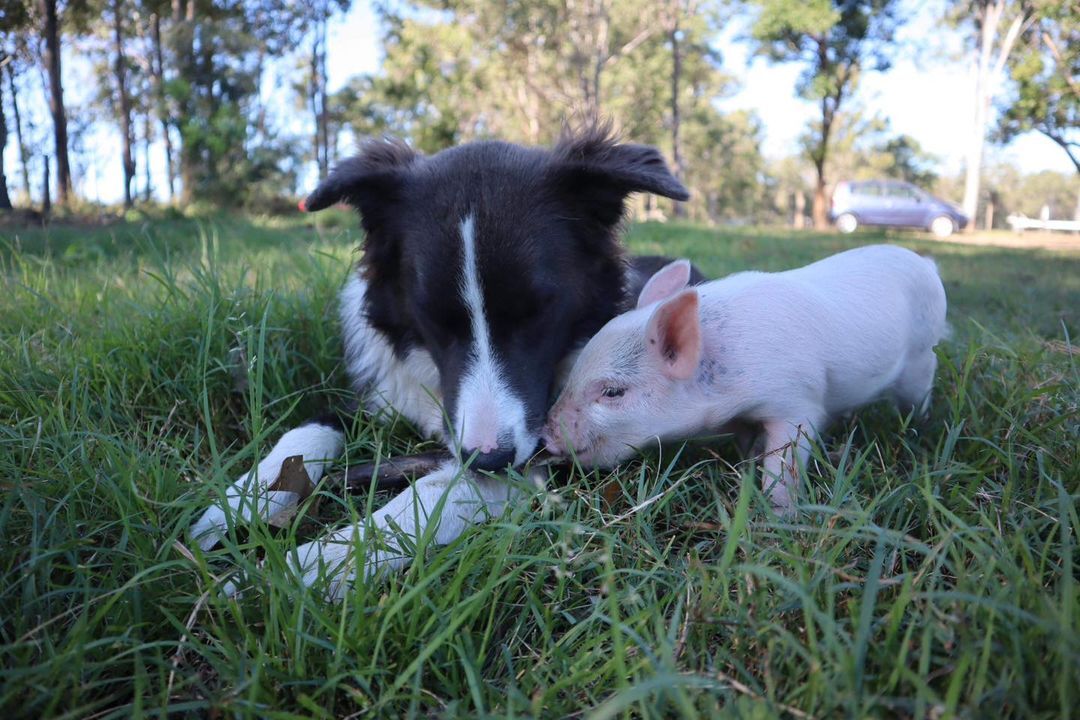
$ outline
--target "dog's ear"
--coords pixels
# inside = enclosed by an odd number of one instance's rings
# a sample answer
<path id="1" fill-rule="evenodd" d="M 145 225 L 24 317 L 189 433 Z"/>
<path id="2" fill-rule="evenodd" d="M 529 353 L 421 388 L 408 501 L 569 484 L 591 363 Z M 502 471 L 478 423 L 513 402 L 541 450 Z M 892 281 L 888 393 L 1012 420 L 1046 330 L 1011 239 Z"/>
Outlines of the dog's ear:
<path id="1" fill-rule="evenodd" d="M 360 211 L 365 228 L 369 230 L 381 224 L 381 218 L 394 199 L 399 196 L 410 166 L 419 158 L 418 154 L 402 141 L 391 138 L 366 141 L 359 154 L 338 164 L 330 174 L 300 205 L 300 209 L 309 212 L 316 212 L 342 201 Z"/>
<path id="2" fill-rule="evenodd" d="M 614 136 L 609 123 L 594 123 L 582 130 L 565 132 L 553 150 L 557 179 L 568 196 L 586 205 L 603 224 L 613 225 L 623 217 L 625 197 L 634 192 L 648 192 L 681 201 L 689 199 L 689 192 L 674 176 L 659 151 L 651 146 L 619 143 Z"/>

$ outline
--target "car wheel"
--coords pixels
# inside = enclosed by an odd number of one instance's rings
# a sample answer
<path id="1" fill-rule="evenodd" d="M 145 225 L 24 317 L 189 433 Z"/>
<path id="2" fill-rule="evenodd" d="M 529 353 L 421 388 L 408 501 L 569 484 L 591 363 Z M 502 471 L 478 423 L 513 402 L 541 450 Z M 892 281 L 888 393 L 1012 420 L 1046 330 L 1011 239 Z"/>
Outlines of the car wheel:
<path id="1" fill-rule="evenodd" d="M 949 237 L 955 230 L 955 225 L 951 218 L 944 216 L 938 216 L 931 221 L 929 228 L 932 234 L 941 239 Z"/>
<path id="2" fill-rule="evenodd" d="M 835 224 L 840 233 L 849 234 L 855 231 L 858 226 L 858 220 L 852 213 L 845 213 L 836 218 Z"/>

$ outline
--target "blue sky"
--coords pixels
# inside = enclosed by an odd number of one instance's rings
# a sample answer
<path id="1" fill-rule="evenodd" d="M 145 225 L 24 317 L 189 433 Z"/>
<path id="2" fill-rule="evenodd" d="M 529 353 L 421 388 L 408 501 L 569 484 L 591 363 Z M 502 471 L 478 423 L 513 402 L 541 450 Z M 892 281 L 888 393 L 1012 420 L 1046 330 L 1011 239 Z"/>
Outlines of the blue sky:
<path id="1" fill-rule="evenodd" d="M 958 34 L 942 26 L 942 0 L 903 0 L 908 19 L 900 34 L 907 44 L 888 72 L 867 74 L 856 97 L 865 111 L 887 118 L 892 132 L 911 135 L 940 160 L 939 170 L 946 175 L 958 172 L 963 168 L 963 150 L 970 126 L 971 106 L 971 68 L 963 53 Z M 796 138 L 815 114 L 815 106 L 796 97 L 794 90 L 799 65 L 772 65 L 762 59 L 748 57 L 748 48 L 737 39 L 745 32 L 745 23 L 736 18 L 724 28 L 715 42 L 723 56 L 724 70 L 738 80 L 738 91 L 718 103 L 725 110 L 752 109 L 762 118 L 765 131 L 763 152 L 771 158 L 797 153 Z M 328 70 L 331 90 L 339 88 L 354 74 L 377 72 L 380 62 L 379 31 L 369 0 L 356 0 L 348 14 L 334 22 L 329 33 Z M 78 192 L 92 199 L 115 203 L 120 196 L 119 136 L 111 123 L 97 123 L 85 134 L 85 146 L 92 149 L 85 168 L 76 168 Z M 1071 174 L 1075 170 L 1063 151 L 1039 133 L 1028 133 L 1004 148 L 987 145 L 987 161 L 1012 163 L 1027 173 L 1048 169 Z M 65 47 L 65 93 L 73 107 L 83 104 L 94 87 L 87 62 L 79 58 L 79 48 Z M 281 118 L 294 117 L 300 131 L 308 118 L 300 114 L 281 76 L 271 75 L 264 84 L 263 93 Z M 5 157 L 10 185 L 18 185 L 13 137 Z M 157 185 L 162 187 L 163 150 L 155 148 L 150 166 Z M 25 103 L 33 100 L 39 119 L 44 119 L 43 98 L 24 98 Z"/>

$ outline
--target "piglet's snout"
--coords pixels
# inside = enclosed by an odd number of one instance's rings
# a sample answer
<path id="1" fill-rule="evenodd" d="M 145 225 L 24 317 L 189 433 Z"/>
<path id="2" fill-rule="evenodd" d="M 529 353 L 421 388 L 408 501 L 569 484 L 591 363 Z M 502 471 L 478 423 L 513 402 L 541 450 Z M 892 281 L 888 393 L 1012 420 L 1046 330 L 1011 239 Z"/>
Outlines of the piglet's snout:
<path id="1" fill-rule="evenodd" d="M 562 442 L 558 435 L 549 424 L 544 427 L 541 437 L 545 447 L 546 451 L 554 455 L 562 455 L 564 450 Z"/>
<path id="2" fill-rule="evenodd" d="M 567 441 L 573 442 L 579 426 L 578 413 L 556 407 L 551 413 L 542 433 L 542 439 L 548 452 L 554 455 L 564 455 L 566 451 Z"/>

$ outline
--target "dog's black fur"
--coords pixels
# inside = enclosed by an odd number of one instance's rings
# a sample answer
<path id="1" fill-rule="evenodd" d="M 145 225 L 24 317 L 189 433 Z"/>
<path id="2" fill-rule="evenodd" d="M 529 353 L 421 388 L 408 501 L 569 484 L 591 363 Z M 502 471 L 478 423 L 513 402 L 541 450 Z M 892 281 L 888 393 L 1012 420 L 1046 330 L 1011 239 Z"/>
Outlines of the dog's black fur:
<path id="1" fill-rule="evenodd" d="M 388 340 L 399 359 L 418 348 L 428 351 L 438 370 L 443 404 L 452 426 L 464 376 L 477 351 L 469 309 L 462 300 L 462 220 L 474 218 L 476 263 L 493 353 L 511 394 L 523 405 L 526 436 L 535 438 L 546 417 L 559 363 L 631 302 L 660 259 L 643 258 L 636 269 L 625 257 L 618 235 L 628 194 L 641 190 L 684 201 L 689 196 L 653 147 L 617 143 L 605 127 L 597 126 L 564 136 L 551 151 L 500 142 L 472 142 L 426 157 L 393 139 L 369 142 L 358 156 L 342 163 L 301 205 L 312 212 L 342 201 L 358 209 L 366 238 L 359 271 L 368 285 L 360 311 L 372 328 Z M 497 470 L 521 455 L 500 427 L 498 449 L 476 453 L 468 446 L 459 450 L 476 455 L 473 466 Z M 447 427 L 449 438 L 461 428 Z"/>

